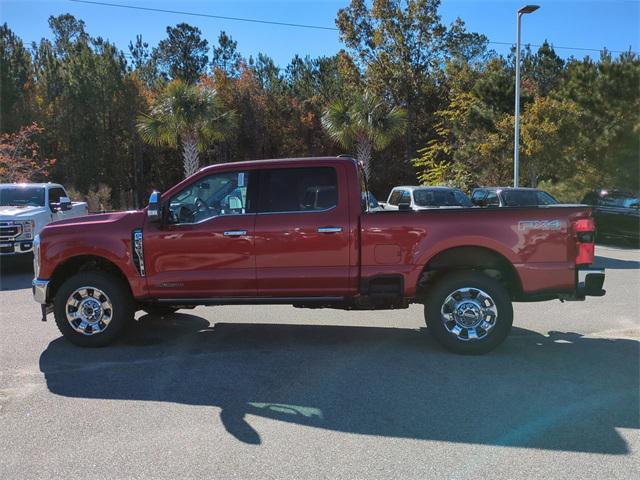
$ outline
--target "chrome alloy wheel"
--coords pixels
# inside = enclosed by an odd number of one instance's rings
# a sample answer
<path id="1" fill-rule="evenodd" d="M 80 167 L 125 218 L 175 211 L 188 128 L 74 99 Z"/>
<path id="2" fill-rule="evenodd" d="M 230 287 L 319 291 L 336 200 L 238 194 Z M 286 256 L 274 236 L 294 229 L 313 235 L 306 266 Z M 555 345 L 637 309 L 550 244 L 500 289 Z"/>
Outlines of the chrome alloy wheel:
<path id="1" fill-rule="evenodd" d="M 113 314 L 113 308 L 109 297 L 101 290 L 90 286 L 86 286 L 76 289 L 68 298 L 65 307 L 66 318 L 68 322 L 75 331 L 88 336 L 101 333 L 106 329 L 111 321 Z"/>
<path id="2" fill-rule="evenodd" d="M 489 294 L 479 289 L 465 286 L 454 291 L 446 298 L 441 307 L 441 319 L 447 331 L 463 341 L 471 341 L 484 339 L 495 326 L 498 316 L 496 304 Z"/>

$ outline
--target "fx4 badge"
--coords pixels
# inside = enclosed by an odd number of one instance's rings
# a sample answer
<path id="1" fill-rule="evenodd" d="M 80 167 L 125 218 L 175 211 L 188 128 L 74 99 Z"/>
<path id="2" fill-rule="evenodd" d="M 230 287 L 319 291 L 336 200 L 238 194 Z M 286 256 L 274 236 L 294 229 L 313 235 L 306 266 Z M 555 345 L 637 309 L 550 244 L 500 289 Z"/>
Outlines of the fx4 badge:
<path id="1" fill-rule="evenodd" d="M 520 221 L 518 224 L 518 231 L 541 230 L 561 230 L 562 224 L 560 220 L 557 219 L 553 220 L 538 220 Z"/>

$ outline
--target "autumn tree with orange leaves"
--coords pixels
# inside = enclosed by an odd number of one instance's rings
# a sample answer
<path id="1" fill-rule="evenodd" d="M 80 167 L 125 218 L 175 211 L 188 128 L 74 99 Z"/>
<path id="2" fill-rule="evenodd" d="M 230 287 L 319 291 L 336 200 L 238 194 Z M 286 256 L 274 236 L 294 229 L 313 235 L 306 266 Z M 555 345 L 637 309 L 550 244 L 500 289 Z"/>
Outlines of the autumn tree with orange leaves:
<path id="1" fill-rule="evenodd" d="M 36 138 L 44 130 L 35 123 L 21 128 L 18 132 L 0 134 L 0 183 L 30 182 L 46 180 L 49 175 L 49 171 L 55 164 L 55 159 L 44 158 L 41 154 Z"/>

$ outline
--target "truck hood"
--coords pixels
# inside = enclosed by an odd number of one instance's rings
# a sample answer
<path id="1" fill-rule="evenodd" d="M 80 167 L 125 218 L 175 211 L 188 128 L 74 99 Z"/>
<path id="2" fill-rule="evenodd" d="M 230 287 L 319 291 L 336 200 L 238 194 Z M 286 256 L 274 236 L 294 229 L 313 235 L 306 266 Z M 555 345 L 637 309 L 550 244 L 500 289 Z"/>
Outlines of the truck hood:
<path id="1" fill-rule="evenodd" d="M 37 215 L 48 212 L 46 207 L 28 206 L 0 206 L 0 221 L 20 220 L 27 219 L 35 215 Z"/>
<path id="2" fill-rule="evenodd" d="M 93 225 L 98 226 L 130 219 L 132 220 L 138 216 L 141 223 L 143 218 L 143 211 L 124 211 L 122 212 L 116 212 L 100 214 L 92 214 L 56 221 L 51 223 L 46 227 L 58 227 L 74 225 L 74 226 Z"/>

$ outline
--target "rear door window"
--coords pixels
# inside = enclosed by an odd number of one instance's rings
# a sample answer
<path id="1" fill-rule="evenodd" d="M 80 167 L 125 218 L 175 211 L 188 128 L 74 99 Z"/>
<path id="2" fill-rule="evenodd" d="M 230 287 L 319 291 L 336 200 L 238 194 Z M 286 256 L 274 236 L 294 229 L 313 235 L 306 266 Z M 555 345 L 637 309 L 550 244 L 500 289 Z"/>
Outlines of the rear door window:
<path id="1" fill-rule="evenodd" d="M 315 167 L 313 168 L 292 168 L 274 169 L 261 171 L 261 184 L 259 198 L 259 213 L 310 212 L 328 210 L 337 206 L 338 198 L 337 177 L 335 168 L 329 167 Z"/>

